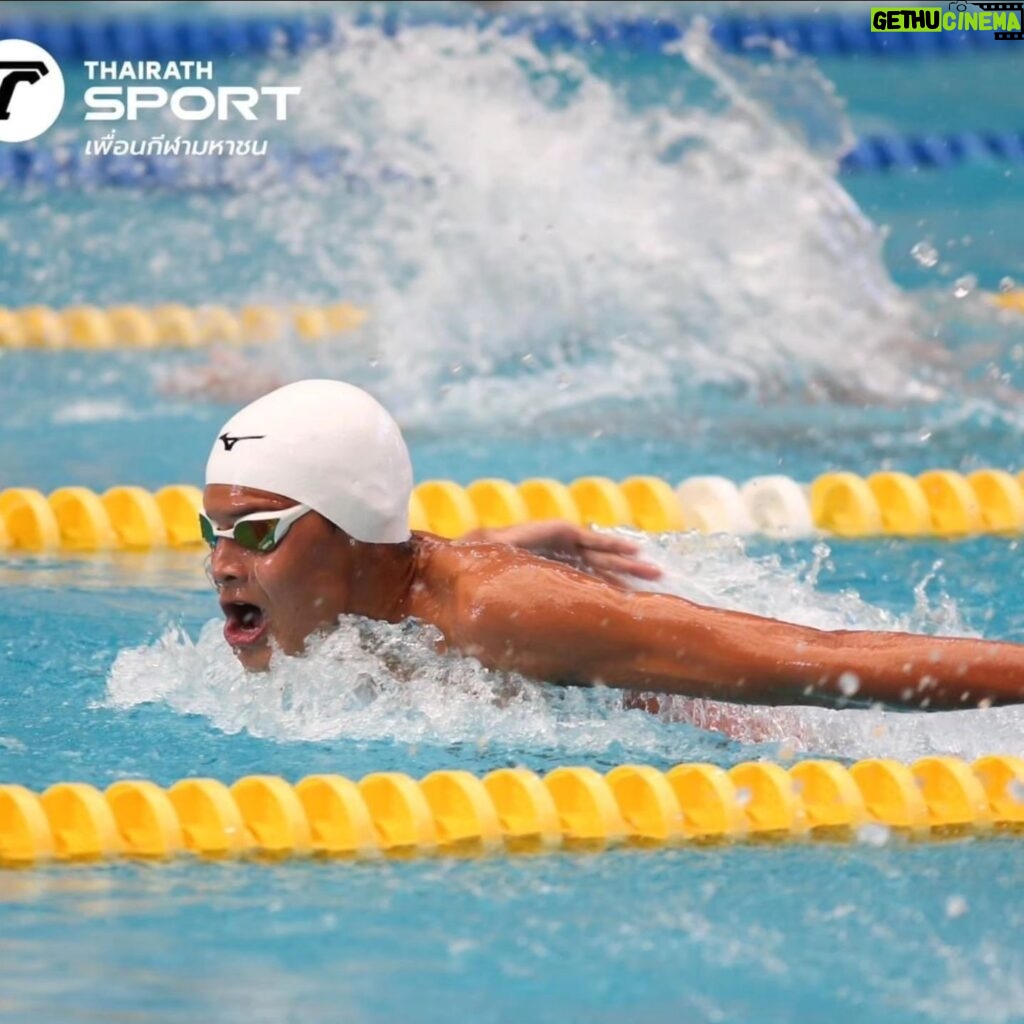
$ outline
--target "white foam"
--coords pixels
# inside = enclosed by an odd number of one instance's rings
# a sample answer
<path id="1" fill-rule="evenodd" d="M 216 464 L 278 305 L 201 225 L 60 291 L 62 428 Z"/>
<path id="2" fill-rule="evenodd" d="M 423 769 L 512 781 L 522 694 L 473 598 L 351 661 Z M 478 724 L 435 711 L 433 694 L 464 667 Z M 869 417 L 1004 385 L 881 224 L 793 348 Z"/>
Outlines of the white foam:
<path id="1" fill-rule="evenodd" d="M 599 751 L 616 742 L 655 751 L 666 728 L 649 716 L 623 713 L 617 693 L 544 687 L 511 674 L 490 672 L 471 659 L 436 654 L 432 648 L 432 630 L 411 621 L 399 627 L 346 617 L 335 632 L 313 644 L 304 658 L 275 657 L 271 672 L 248 675 L 238 665 L 220 635 L 221 622 L 208 622 L 195 643 L 180 629 L 170 628 L 155 645 L 120 652 L 111 670 L 107 697 L 114 706 L 127 707 L 154 701 L 165 703 L 180 713 L 204 715 L 219 729 L 281 740 L 389 740 L 412 744 L 421 742 L 489 744 L 569 751 Z"/>

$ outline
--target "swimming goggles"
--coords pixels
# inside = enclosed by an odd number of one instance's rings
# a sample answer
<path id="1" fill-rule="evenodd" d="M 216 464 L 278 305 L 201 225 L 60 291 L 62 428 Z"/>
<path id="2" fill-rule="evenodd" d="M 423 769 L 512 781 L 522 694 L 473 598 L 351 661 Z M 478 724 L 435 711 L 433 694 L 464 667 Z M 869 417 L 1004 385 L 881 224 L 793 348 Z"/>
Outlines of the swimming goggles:
<path id="1" fill-rule="evenodd" d="M 232 539 L 244 549 L 255 552 L 268 553 L 276 549 L 296 521 L 313 509 L 303 504 L 298 504 L 289 509 L 254 513 L 240 518 L 227 530 L 218 530 L 204 512 L 198 515 L 203 538 L 213 550 L 219 538 Z"/>

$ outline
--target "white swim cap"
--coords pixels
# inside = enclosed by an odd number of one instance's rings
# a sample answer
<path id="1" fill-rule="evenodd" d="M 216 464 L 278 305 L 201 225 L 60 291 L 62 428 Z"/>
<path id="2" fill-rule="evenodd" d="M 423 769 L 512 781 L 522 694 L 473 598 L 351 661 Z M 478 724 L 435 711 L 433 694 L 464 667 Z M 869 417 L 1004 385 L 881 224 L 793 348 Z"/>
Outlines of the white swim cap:
<path id="1" fill-rule="evenodd" d="M 206 467 L 206 483 L 234 485 L 277 493 L 306 504 L 357 540 L 372 543 L 399 543 L 409 539 L 409 503 L 412 486 L 412 469 L 409 454 L 397 423 L 371 395 L 353 385 L 333 380 L 304 380 L 279 388 L 243 408 L 226 423 L 213 446 Z"/>

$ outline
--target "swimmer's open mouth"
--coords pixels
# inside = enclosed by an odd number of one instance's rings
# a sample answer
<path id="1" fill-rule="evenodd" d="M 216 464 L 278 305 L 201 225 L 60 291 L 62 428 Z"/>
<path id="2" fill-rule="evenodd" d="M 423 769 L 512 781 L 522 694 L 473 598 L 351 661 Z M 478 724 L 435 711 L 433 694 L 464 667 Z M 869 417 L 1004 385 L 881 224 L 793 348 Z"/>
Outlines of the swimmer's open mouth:
<path id="1" fill-rule="evenodd" d="M 267 626 L 267 618 L 261 606 L 245 602 L 223 602 L 222 606 L 226 619 L 224 630 L 225 640 L 233 647 L 256 644 L 265 634 Z"/>

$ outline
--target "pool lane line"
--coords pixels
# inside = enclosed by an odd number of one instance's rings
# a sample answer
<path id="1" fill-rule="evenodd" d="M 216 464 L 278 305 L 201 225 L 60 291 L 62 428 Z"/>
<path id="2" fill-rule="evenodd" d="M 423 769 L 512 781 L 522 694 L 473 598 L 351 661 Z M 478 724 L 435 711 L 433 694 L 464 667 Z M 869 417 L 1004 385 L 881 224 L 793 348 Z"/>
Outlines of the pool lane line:
<path id="1" fill-rule="evenodd" d="M 301 304 L 285 306 L 266 303 L 248 303 L 235 310 L 220 304 L 189 305 L 168 301 L 148 308 L 134 303 L 106 307 L 84 304 L 59 309 L 40 304 L 13 309 L 0 306 L 0 349 L 24 349 L 102 351 L 114 349 L 199 348 L 217 344 L 240 346 L 273 343 L 292 337 L 309 342 L 324 341 L 354 330 L 367 321 L 367 310 L 345 301 L 323 305 Z"/>
<path id="2" fill-rule="evenodd" d="M 805 484 L 779 474 L 754 477 L 739 485 L 722 476 L 692 476 L 674 485 L 659 476 L 635 475 L 618 482 L 603 476 L 583 476 L 567 482 L 541 476 L 516 483 L 497 477 L 477 479 L 465 487 L 451 479 L 424 480 L 414 487 L 410 500 L 410 529 L 455 539 L 476 531 L 551 519 L 605 528 L 622 527 L 653 534 L 694 531 L 705 534 L 760 535 L 787 541 L 826 536 L 841 538 L 961 539 L 981 535 L 1019 536 L 1024 530 L 1024 474 L 989 468 L 962 474 L 954 470 L 932 469 L 915 476 L 894 470 L 877 471 L 866 477 L 847 471 L 830 471 Z M 48 552 L 96 553 L 199 545 L 202 493 L 197 486 L 176 483 L 153 491 L 132 484 L 112 486 L 101 493 L 79 485 L 62 486 L 46 494 L 36 488 L 15 486 L 0 489 L 0 558 Z"/>
<path id="3" fill-rule="evenodd" d="M 971 763 L 953 757 L 929 756 L 907 765 L 891 759 L 865 759 L 847 767 L 833 760 L 805 760 L 786 766 L 764 761 L 741 763 L 727 770 L 709 763 L 680 764 L 665 772 L 646 765 L 623 765 L 602 774 L 589 767 L 558 767 L 542 777 L 522 768 L 498 769 L 481 778 L 465 770 L 438 770 L 419 780 L 398 772 L 375 772 L 357 781 L 331 774 L 307 776 L 294 786 L 276 775 L 249 775 L 228 786 L 215 779 L 187 778 L 165 789 L 147 780 L 121 780 L 102 792 L 87 783 L 56 783 L 39 795 L 18 784 L 0 784 L 0 866 L 26 867 L 53 861 L 92 861 L 119 858 L 161 859 L 189 854 L 209 858 L 248 857 L 275 861 L 295 857 L 457 856 L 581 849 L 597 851 L 627 845 L 684 847 L 691 843 L 822 839 L 882 845 L 894 834 L 911 841 L 1024 828 L 1024 760 L 1011 756 L 984 756 Z"/>

